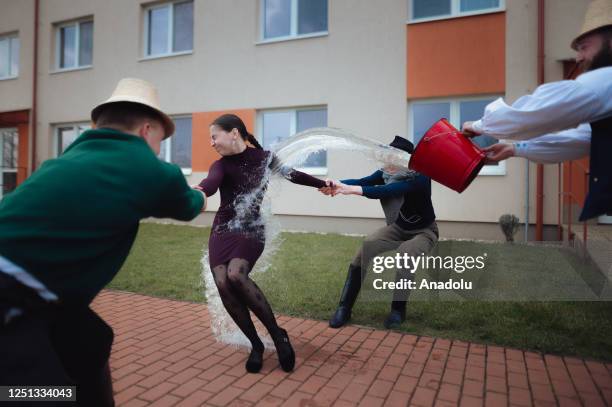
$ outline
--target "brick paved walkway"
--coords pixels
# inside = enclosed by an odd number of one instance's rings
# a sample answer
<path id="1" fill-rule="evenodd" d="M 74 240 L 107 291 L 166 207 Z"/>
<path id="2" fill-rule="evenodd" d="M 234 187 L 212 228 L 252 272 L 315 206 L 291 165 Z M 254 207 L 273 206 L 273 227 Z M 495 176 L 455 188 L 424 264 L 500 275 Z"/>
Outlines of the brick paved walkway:
<path id="1" fill-rule="evenodd" d="M 94 303 L 94 307 L 113 327 L 116 334 L 111 363 L 117 406 L 248 406 L 252 405 L 339 406 L 407 406 L 498 406 L 515 405 L 612 406 L 612 364 L 524 352 L 519 350 L 389 332 L 351 326 L 338 330 L 329 329 L 324 322 L 279 316 L 279 323 L 289 331 L 298 357 L 295 371 L 288 375 L 279 368 L 274 354 L 268 351 L 261 374 L 245 374 L 244 366 L 248 351 L 216 343 L 209 327 L 209 315 L 205 305 L 174 301 L 121 292 L 103 291 Z"/>

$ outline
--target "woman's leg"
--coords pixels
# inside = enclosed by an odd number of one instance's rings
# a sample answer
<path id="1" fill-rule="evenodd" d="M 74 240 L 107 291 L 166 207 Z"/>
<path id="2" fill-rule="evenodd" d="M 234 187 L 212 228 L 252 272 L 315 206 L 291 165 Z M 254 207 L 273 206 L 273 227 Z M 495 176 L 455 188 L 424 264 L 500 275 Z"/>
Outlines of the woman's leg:
<path id="1" fill-rule="evenodd" d="M 234 291 L 239 293 L 240 297 L 243 302 L 258 318 L 264 325 L 272 337 L 279 336 L 280 330 L 272 310 L 264 295 L 260 289 L 256 284 L 248 275 L 251 269 L 249 262 L 244 259 L 234 258 L 229 263 L 227 271 L 227 277 Z"/>
<path id="2" fill-rule="evenodd" d="M 212 270 L 216 286 L 217 286 L 222 301 L 226 309 L 234 321 L 250 341 L 254 350 L 259 350 L 263 352 L 264 347 L 263 343 L 259 337 L 250 315 L 247 305 L 240 300 L 241 293 L 235 290 L 230 283 L 228 278 L 227 265 L 219 265 Z"/>
<path id="3" fill-rule="evenodd" d="M 240 297 L 262 322 L 272 337 L 276 347 L 280 364 L 284 371 L 292 371 L 295 363 L 295 354 L 291 345 L 286 331 L 278 326 L 272 310 L 264 295 L 254 281 L 248 277 L 251 267 L 248 261 L 244 259 L 234 258 L 229 262 L 227 274 L 228 278 L 233 289 L 240 293 Z"/>

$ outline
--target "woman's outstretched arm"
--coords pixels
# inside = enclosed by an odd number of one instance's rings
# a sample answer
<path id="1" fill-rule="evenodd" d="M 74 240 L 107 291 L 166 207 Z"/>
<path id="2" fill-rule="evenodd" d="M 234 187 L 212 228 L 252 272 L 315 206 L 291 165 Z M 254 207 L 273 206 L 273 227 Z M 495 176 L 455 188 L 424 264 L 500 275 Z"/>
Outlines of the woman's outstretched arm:
<path id="1" fill-rule="evenodd" d="M 269 166 L 271 170 L 275 173 L 279 173 L 286 179 L 293 183 L 301 185 L 308 186 L 316 188 L 322 188 L 328 185 L 324 180 L 322 180 L 305 173 L 286 166 L 282 165 L 279 159 L 274 155 Z"/>
<path id="2" fill-rule="evenodd" d="M 219 188 L 222 182 L 224 174 L 222 165 L 220 161 L 214 162 L 209 169 L 208 176 L 199 183 L 195 188 L 201 190 L 208 197 L 215 194 Z"/>

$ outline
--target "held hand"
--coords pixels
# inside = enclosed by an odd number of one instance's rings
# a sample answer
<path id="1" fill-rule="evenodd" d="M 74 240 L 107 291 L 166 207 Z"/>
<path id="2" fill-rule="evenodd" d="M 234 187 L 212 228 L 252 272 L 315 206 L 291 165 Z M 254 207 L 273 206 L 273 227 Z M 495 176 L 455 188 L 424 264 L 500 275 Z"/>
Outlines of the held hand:
<path id="1" fill-rule="evenodd" d="M 475 130 L 473 126 L 474 121 L 468 121 L 463 124 L 462 129 L 463 130 L 461 130 L 464 135 L 470 138 L 476 137 L 477 136 L 481 134 Z"/>
<path id="2" fill-rule="evenodd" d="M 336 187 L 336 185 L 333 180 L 325 179 L 325 182 L 326 186 L 321 188 L 319 188 L 319 191 L 323 193 L 325 195 L 332 196 L 336 195 L 334 194 L 334 190 Z"/>
<path id="3" fill-rule="evenodd" d="M 515 149 L 514 144 L 510 143 L 496 143 L 482 150 L 487 154 L 485 164 L 494 164 L 509 158 L 515 156 Z"/>
<path id="4" fill-rule="evenodd" d="M 361 195 L 362 193 L 362 189 L 360 186 L 354 185 L 348 185 L 340 183 L 337 183 L 334 195 L 338 194 L 349 195 Z"/>

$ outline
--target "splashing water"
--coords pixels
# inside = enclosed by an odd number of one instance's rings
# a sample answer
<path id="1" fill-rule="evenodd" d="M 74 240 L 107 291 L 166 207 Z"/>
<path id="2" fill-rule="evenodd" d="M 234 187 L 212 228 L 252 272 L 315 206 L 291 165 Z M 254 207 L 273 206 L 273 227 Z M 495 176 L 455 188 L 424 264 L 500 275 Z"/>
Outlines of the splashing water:
<path id="1" fill-rule="evenodd" d="M 304 163 L 310 154 L 325 150 L 336 150 L 352 152 L 358 152 L 381 167 L 388 165 L 407 168 L 410 155 L 406 152 L 387 145 L 375 142 L 355 136 L 340 129 L 323 127 L 306 130 L 287 139 L 275 147 L 275 152 L 283 165 L 295 167 Z"/>
<path id="2" fill-rule="evenodd" d="M 392 147 L 357 137 L 340 129 L 328 128 L 313 128 L 300 133 L 275 146 L 274 153 L 284 167 L 300 167 L 310 155 L 319 151 L 332 150 L 358 152 L 381 167 L 390 165 L 407 168 L 410 154 Z M 269 168 L 271 155 L 265 167 L 265 171 L 259 186 L 251 192 L 238 196 L 233 204 L 237 215 L 227 226 L 231 231 L 250 230 L 260 227 L 264 227 L 266 244 L 263 252 L 251 273 L 258 273 L 267 271 L 274 255 L 280 246 L 280 223 L 272 213 L 271 207 L 272 197 L 279 195 L 282 177 Z M 201 259 L 202 273 L 211 321 L 211 328 L 217 340 L 229 344 L 249 347 L 250 343 L 228 314 L 223 305 L 210 268 L 208 249 L 206 248 Z M 273 343 L 269 336 L 259 330 L 259 334 L 267 349 L 273 349 Z M 247 216 L 259 206 L 260 217 Z"/>

